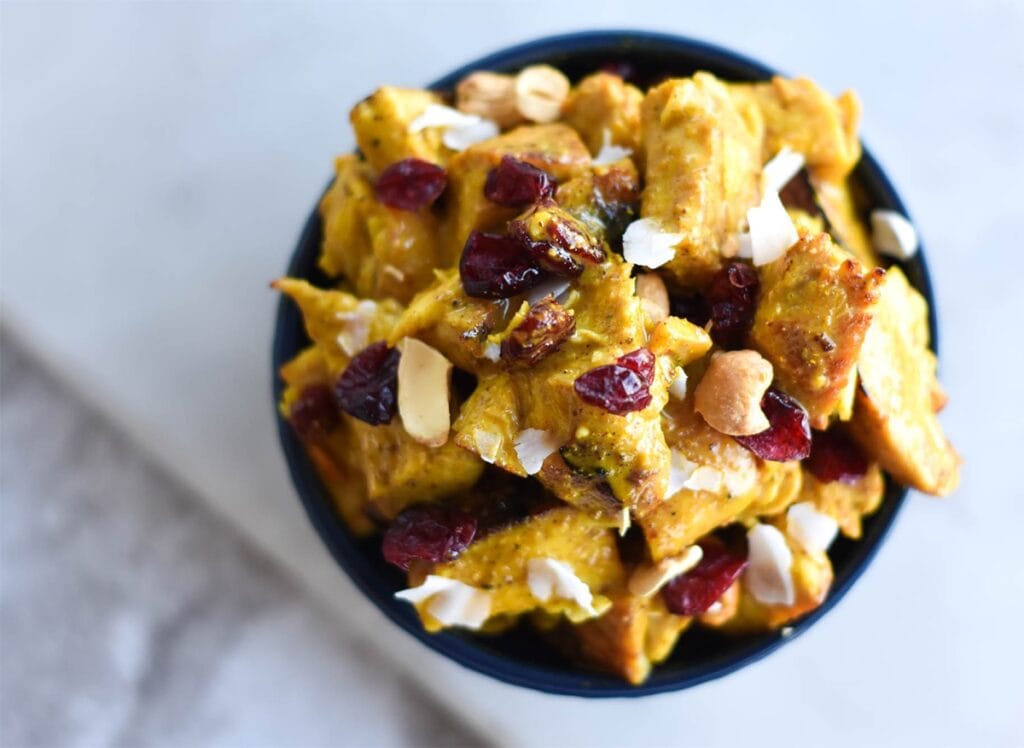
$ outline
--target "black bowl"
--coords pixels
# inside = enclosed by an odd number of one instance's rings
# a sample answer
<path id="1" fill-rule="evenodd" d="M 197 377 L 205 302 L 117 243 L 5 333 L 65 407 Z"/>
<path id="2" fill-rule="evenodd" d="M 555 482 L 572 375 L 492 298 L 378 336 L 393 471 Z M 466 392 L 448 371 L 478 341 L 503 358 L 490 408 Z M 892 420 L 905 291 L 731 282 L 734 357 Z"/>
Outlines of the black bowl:
<path id="1" fill-rule="evenodd" d="M 679 690 L 728 674 L 771 653 L 813 625 L 842 599 L 878 550 L 905 499 L 906 489 L 891 482 L 879 511 L 864 521 L 863 537 L 856 542 L 839 537 L 829 552 L 836 573 L 830 596 L 819 608 L 793 623 L 784 634 L 777 632 L 733 638 L 698 628 L 686 632 L 670 659 L 654 668 L 647 682 L 633 687 L 617 677 L 588 671 L 565 660 L 524 626 L 499 636 L 480 636 L 453 630 L 431 635 L 424 631 L 411 605 L 394 599 L 393 593 L 405 586 L 404 576 L 382 560 L 378 539 L 358 540 L 350 536 L 298 439 L 284 420 L 278 418 L 280 438 L 294 483 L 310 520 L 335 559 L 365 595 L 394 622 L 429 647 L 466 667 L 508 683 L 545 692 L 586 697 L 634 697 Z M 460 78 L 474 70 L 514 71 L 530 64 L 551 63 L 574 79 L 612 63 L 629 63 L 638 79 L 652 81 L 668 75 L 685 76 L 702 69 L 734 81 L 764 80 L 776 72 L 753 60 L 721 48 L 687 38 L 636 31 L 600 31 L 549 37 L 509 48 L 472 62 L 435 82 L 430 88 L 449 91 Z M 279 304 L 273 350 L 273 395 L 276 404 L 284 387 L 276 371 L 309 343 L 297 308 L 284 298 Z M 306 224 L 288 268 L 288 275 L 308 279 L 321 287 L 330 283 L 315 266 L 321 239 L 321 222 L 315 208 Z M 865 151 L 855 174 L 873 206 L 906 213 L 903 204 L 876 161 Z M 902 266 L 912 283 L 926 296 L 933 311 L 930 321 L 933 342 L 936 334 L 934 307 L 923 251 Z"/>

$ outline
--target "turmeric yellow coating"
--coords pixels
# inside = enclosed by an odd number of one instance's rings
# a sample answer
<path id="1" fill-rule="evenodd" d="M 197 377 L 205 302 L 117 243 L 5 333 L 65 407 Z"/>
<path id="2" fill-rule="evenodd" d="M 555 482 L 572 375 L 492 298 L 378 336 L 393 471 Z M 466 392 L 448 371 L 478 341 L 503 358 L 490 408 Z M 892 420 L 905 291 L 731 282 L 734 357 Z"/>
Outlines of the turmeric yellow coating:
<path id="1" fill-rule="evenodd" d="M 883 267 L 862 218 L 869 209 L 853 171 L 860 157 L 858 99 L 849 92 L 833 98 L 807 78 L 731 83 L 705 72 L 661 82 L 647 91 L 601 71 L 576 82 L 553 123 L 508 125 L 465 144 L 445 137 L 447 125 L 411 126 L 428 108 L 451 101 L 432 91 L 383 87 L 353 107 L 350 119 L 360 151 L 336 158 L 336 178 L 320 203 L 323 237 L 319 265 L 331 287 L 286 277 L 271 284 L 299 305 L 311 344 L 282 368 L 281 416 L 296 424 L 303 407 L 329 408 L 297 431 L 347 527 L 357 536 L 372 536 L 417 503 L 470 514 L 479 524 L 472 543 L 447 555 L 423 554 L 408 567 L 410 588 L 434 575 L 468 585 L 487 615 L 464 624 L 489 635 L 528 622 L 568 656 L 636 684 L 642 682 L 692 624 L 742 634 L 783 627 L 823 603 L 834 576 L 828 553 L 806 551 L 787 522 L 791 505 L 805 501 L 855 541 L 884 498 L 886 477 L 940 496 L 956 488 L 960 461 L 935 417 L 945 400 L 929 345 L 927 304 L 897 267 Z M 715 310 L 706 325 L 698 310 L 716 275 L 737 260 L 753 265 L 760 291 L 739 348 L 758 352 L 772 367 L 772 386 L 799 402 L 814 429 L 841 428 L 858 442 L 869 464 L 864 475 L 841 482 L 818 478 L 807 461 L 765 461 L 737 438 L 716 431 L 694 407 L 694 393 L 718 347 Z M 791 552 L 792 605 L 764 604 L 742 575 L 709 610 L 691 617 L 673 614 L 660 591 L 642 597 L 630 591 L 630 577 L 672 563 L 712 535 L 727 544 L 759 522 L 775 526 Z M 449 437 L 438 447 L 398 416 L 374 426 L 339 399 L 339 379 L 359 353 L 374 342 L 400 351 L 410 337 L 430 346 L 456 369 L 448 390 L 423 395 L 446 399 L 452 416 Z M 509 223 L 520 216 L 530 238 L 574 237 L 582 272 L 558 275 L 545 263 L 541 286 L 497 299 L 468 296 L 458 264 L 473 231 L 509 236 Z M 798 153 L 806 170 L 793 185 L 802 196 L 783 200 L 797 242 L 754 264 L 748 211 L 774 195 L 764 167 L 784 148 Z M 621 415 L 583 399 L 576 385 L 582 375 L 612 365 L 643 348 L 655 362 L 643 385 L 650 401 Z M 444 167 L 446 186 L 437 201 L 409 211 L 388 207 L 377 198 L 377 179 L 388 166 L 413 157 Z M 484 194 L 489 176 L 506 156 L 546 172 L 556 189 L 541 205 L 499 205 Z M 636 268 L 624 259 L 623 231 L 641 217 L 677 239 L 665 263 Z M 589 592 L 589 606 L 565 591 L 543 598 L 531 571 L 539 562 L 564 564 L 575 578 L 568 588 Z M 518 238 L 522 262 L 548 263 L 558 253 Z M 443 628 L 430 597 L 415 606 L 428 631 Z M 390 386 L 407 394 L 419 385 L 409 360 Z M 517 111 L 515 101 L 488 101 L 470 112 Z M 515 357 L 521 341 L 543 345 L 541 354 Z M 495 91 L 516 89 L 512 77 L 491 76 Z M 528 331 L 544 309 L 548 328 Z M 457 594 L 440 615 L 457 613 Z"/>

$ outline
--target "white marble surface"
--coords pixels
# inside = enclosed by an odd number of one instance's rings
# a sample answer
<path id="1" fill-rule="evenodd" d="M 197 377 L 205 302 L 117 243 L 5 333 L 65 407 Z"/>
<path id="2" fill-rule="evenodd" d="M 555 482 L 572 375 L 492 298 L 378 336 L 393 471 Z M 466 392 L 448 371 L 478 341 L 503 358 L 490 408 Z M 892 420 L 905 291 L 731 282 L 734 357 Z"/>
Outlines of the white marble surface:
<path id="1" fill-rule="evenodd" d="M 1012 468 L 1019 459 L 1022 354 L 1019 231 L 1023 146 L 1024 6 L 1016 2 L 865 2 L 852 5 L 749 2 L 714 3 L 349 3 L 338 5 L 136 4 L 2 5 L 2 310 L 8 324 L 77 389 L 121 424 L 135 439 L 299 579 L 347 624 L 427 683 L 434 693 L 493 738 L 506 743 L 727 742 L 865 744 L 1021 744 L 1024 692 L 1017 678 L 1024 572 L 1015 555 L 1024 495 Z M 419 84 L 484 51 L 544 33 L 593 26 L 641 26 L 703 37 L 733 46 L 789 71 L 806 72 L 833 90 L 855 85 L 865 103 L 864 135 L 902 190 L 925 236 L 941 305 L 943 378 L 953 397 L 944 421 L 967 460 L 963 487 L 949 502 L 914 497 L 881 555 L 841 607 L 784 652 L 729 678 L 677 696 L 597 704 L 547 697 L 486 682 L 432 655 L 384 624 L 332 567 L 295 505 L 273 439 L 267 365 L 273 299 L 264 284 L 281 270 L 306 212 L 329 171 L 329 155 L 351 145 L 344 116 L 349 105 L 381 82 Z M 352 695 L 373 704 L 371 689 Z"/>
<path id="2" fill-rule="evenodd" d="M 219 521 L 175 480 L 147 461 L 101 417 L 80 403 L 15 346 L 5 342 L 0 350 L 3 518 L 0 530 L 0 745 L 12 748 L 60 746 L 457 745 L 479 745 L 479 739 L 456 724 L 403 675 L 345 636 L 331 616 L 293 584 L 263 553 L 241 540 L 234 527 Z M 386 705 L 387 719 L 367 718 L 365 700 L 352 697 L 372 682 L 377 704 Z"/>

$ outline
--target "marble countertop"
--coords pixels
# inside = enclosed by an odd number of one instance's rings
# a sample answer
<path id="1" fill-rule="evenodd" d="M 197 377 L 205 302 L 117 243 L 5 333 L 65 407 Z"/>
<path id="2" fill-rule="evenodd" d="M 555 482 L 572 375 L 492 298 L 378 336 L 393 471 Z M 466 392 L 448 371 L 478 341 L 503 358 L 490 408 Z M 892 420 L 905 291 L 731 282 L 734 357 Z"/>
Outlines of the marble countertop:
<path id="1" fill-rule="evenodd" d="M 365 714 L 381 715 L 381 742 L 419 742 L 401 705 L 417 701 L 404 686 L 375 686 L 386 668 L 402 672 L 479 734 L 501 744 L 734 743 L 858 745 L 1024 743 L 1024 695 L 1014 666 L 1024 605 L 1024 569 L 1016 557 L 1017 529 L 1024 524 L 1024 492 L 1014 477 L 1024 396 L 1024 296 L 1019 290 L 1020 175 L 1024 172 L 1024 98 L 1015 94 L 1024 75 L 1024 5 L 1007 0 L 973 2 L 866 0 L 853 6 L 798 0 L 784 5 L 741 0 L 685 5 L 667 2 L 518 2 L 471 2 L 0 4 L 0 308 L 6 327 L 44 366 L 124 433 L 122 438 L 206 507 L 192 525 L 219 524 L 239 532 L 237 559 L 262 557 L 267 581 L 249 581 L 200 554 L 153 507 L 155 526 L 168 527 L 172 540 L 156 540 L 150 525 L 115 508 L 159 505 L 161 494 L 128 482 L 106 487 L 69 473 L 67 507 L 99 506 L 73 537 L 95 560 L 74 561 L 96 584 L 83 594 L 43 563 L 52 540 L 43 517 L 28 511 L 60 480 L 38 466 L 36 478 L 10 478 L 50 454 L 46 426 L 9 459 L 13 418 L 4 411 L 3 714 L 20 713 L 34 693 L 84 694 L 44 735 L 56 741 L 91 742 L 76 714 L 100 708 L 96 742 L 151 741 L 180 714 L 207 714 L 197 691 L 222 705 L 254 683 L 246 663 L 264 661 L 268 679 L 290 686 L 252 692 L 224 708 L 224 742 L 254 743 L 268 714 L 254 705 L 282 699 L 299 712 L 312 703 L 328 733 Z M 351 147 L 345 112 L 380 82 L 418 85 L 484 52 L 519 40 L 582 27 L 648 27 L 712 40 L 817 79 L 830 91 L 855 86 L 864 100 L 864 137 L 903 193 L 926 241 L 940 308 L 943 382 L 953 398 L 942 418 L 968 463 L 960 492 L 946 502 L 913 495 L 884 549 L 841 606 L 785 650 L 733 676 L 681 694 L 597 704 L 530 693 L 484 680 L 428 652 L 385 622 L 333 565 L 298 508 L 275 443 L 267 356 L 275 298 L 265 285 L 282 270 L 304 218 L 329 174 L 330 156 Z M 126 646 L 127 657 L 96 643 L 96 686 L 80 670 L 81 691 L 65 681 L 63 653 L 80 634 L 43 592 L 51 584 L 82 605 L 81 619 Z M 154 632 L 203 596 L 239 600 L 240 617 L 225 610 L 206 634 L 153 648 Z M 209 659 L 219 636 L 226 657 L 199 675 L 150 670 L 153 650 L 172 660 Z M 147 559 L 152 546 L 188 568 L 211 568 L 215 581 L 182 581 Z M 149 707 L 145 698 L 176 677 L 186 684 L 179 705 Z M 9 660 L 8 650 L 26 647 L 23 636 L 53 630 L 41 650 Z M 162 609 L 161 587 L 181 583 L 183 595 Z M 117 687 L 123 714 L 94 696 Z M 328 677 L 320 665 L 333 647 L 342 665 Z M 14 688 L 7 672 L 22 678 L 37 670 L 50 676 Z M 27 600 L 35 600 L 40 618 L 19 618 Z M 79 514 L 56 516 L 54 533 Z M 135 600 L 124 617 L 117 613 L 121 598 Z M 275 621 L 275 596 L 289 612 Z"/>

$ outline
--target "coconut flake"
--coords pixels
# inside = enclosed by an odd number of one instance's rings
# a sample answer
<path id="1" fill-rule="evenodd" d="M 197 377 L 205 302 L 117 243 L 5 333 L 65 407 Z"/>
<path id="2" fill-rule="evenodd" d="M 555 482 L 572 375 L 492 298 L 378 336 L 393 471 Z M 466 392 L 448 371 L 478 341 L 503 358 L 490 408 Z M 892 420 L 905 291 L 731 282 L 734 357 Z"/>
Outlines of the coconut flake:
<path id="1" fill-rule="evenodd" d="M 442 138 L 444 145 L 453 150 L 460 151 L 475 143 L 497 136 L 501 130 L 496 123 L 476 115 L 464 113 L 450 107 L 436 104 L 429 104 L 424 111 L 409 124 L 408 131 L 413 134 L 430 127 L 446 128 Z"/>
<path id="2" fill-rule="evenodd" d="M 753 259 L 753 249 L 751 236 L 749 232 L 744 232 L 737 235 L 737 249 L 736 256 L 743 259 Z"/>
<path id="3" fill-rule="evenodd" d="M 660 267 L 675 257 L 676 247 L 683 238 L 683 234 L 665 232 L 656 220 L 649 218 L 643 218 L 630 223 L 622 237 L 624 259 L 628 262 L 650 268 Z"/>
<path id="4" fill-rule="evenodd" d="M 784 255 L 787 250 L 798 241 L 799 237 L 791 218 L 786 211 L 777 193 L 771 192 L 764 195 L 760 204 L 748 210 L 747 219 L 750 227 L 751 253 L 754 265 L 760 266 L 771 262 Z"/>
<path id="5" fill-rule="evenodd" d="M 489 618 L 491 606 L 491 594 L 456 580 L 435 575 L 428 575 L 420 586 L 395 592 L 395 597 L 415 605 L 429 600 L 426 611 L 444 626 L 458 626 L 477 630 Z"/>
<path id="6" fill-rule="evenodd" d="M 593 596 L 587 584 L 577 577 L 571 566 L 562 561 L 549 558 L 535 558 L 528 561 L 528 586 L 534 598 L 541 602 L 548 602 L 552 597 L 573 601 L 591 615 L 597 616 L 597 612 L 593 606 Z"/>
<path id="7" fill-rule="evenodd" d="M 615 162 L 632 155 L 633 151 L 631 149 L 616 145 L 611 142 L 611 135 L 609 129 L 605 128 L 603 132 L 603 142 L 600 150 L 597 155 L 593 157 L 592 164 L 595 166 L 607 165 Z"/>
<path id="8" fill-rule="evenodd" d="M 439 447 L 447 441 L 450 429 L 449 383 L 452 365 L 445 356 L 428 345 L 414 338 L 403 338 L 398 345 L 401 352 L 397 374 L 398 396 L 398 410 L 404 430 L 417 441 L 431 447 Z"/>
<path id="9" fill-rule="evenodd" d="M 723 477 L 722 472 L 716 468 L 708 466 L 697 466 L 683 484 L 683 487 L 695 491 L 703 491 L 718 492 L 722 489 Z"/>
<path id="10" fill-rule="evenodd" d="M 489 342 L 484 345 L 482 353 L 483 357 L 493 362 L 496 362 L 500 360 L 501 352 L 500 344 L 492 342 Z"/>
<path id="11" fill-rule="evenodd" d="M 631 517 L 629 507 L 623 506 L 620 512 L 620 517 L 618 530 L 620 537 L 625 536 L 631 525 Z"/>
<path id="12" fill-rule="evenodd" d="M 778 529 L 771 525 L 758 523 L 748 531 L 748 566 L 744 573 L 744 580 L 747 588 L 757 601 L 767 605 L 780 605 L 791 606 L 795 600 L 795 592 L 791 569 L 793 558 L 784 536 Z"/>
<path id="13" fill-rule="evenodd" d="M 523 430 L 518 436 L 514 443 L 514 448 L 522 466 L 528 475 L 534 475 L 539 472 L 546 458 L 558 449 L 560 445 L 555 436 L 548 431 L 533 428 Z"/>
<path id="14" fill-rule="evenodd" d="M 377 304 L 370 300 L 363 300 L 358 302 L 355 308 L 349 312 L 341 312 L 336 315 L 337 319 L 345 323 L 337 338 L 338 344 L 348 356 L 353 356 L 362 350 L 367 346 L 369 337 L 369 328 L 377 309 Z"/>
<path id="15" fill-rule="evenodd" d="M 643 564 L 636 569 L 631 576 L 628 583 L 629 590 L 632 594 L 644 597 L 650 597 L 670 581 L 694 568 L 700 561 L 703 555 L 703 551 L 699 545 L 689 546 L 681 555 L 665 558 L 655 564 Z"/>
<path id="16" fill-rule="evenodd" d="M 780 192 L 791 179 L 798 174 L 805 164 L 804 156 L 800 153 L 792 150 L 788 146 L 784 146 L 769 162 L 764 165 L 762 172 L 762 187 L 764 192 Z"/>
<path id="17" fill-rule="evenodd" d="M 558 302 L 562 302 L 571 285 L 569 280 L 558 278 L 552 278 L 542 282 L 527 293 L 526 299 L 531 307 L 550 294 Z"/>
<path id="18" fill-rule="evenodd" d="M 825 553 L 838 533 L 838 524 L 836 520 L 828 515 L 821 512 L 810 502 L 805 501 L 791 505 L 787 511 L 787 529 L 788 535 L 809 553 Z"/>
<path id="19" fill-rule="evenodd" d="M 871 212 L 872 236 L 873 245 L 878 252 L 896 259 L 907 259 L 915 254 L 918 248 L 919 240 L 914 226 L 903 216 L 897 212 L 889 210 L 875 210 Z"/>
<path id="20" fill-rule="evenodd" d="M 680 400 L 685 400 L 687 393 L 687 375 L 685 371 L 682 367 L 677 367 L 675 375 L 669 386 L 668 391 L 671 397 Z"/>
<path id="21" fill-rule="evenodd" d="M 757 479 L 757 470 L 753 464 L 748 464 L 743 467 L 736 469 L 724 471 L 723 480 L 730 497 L 742 496 L 752 489 Z"/>
<path id="22" fill-rule="evenodd" d="M 502 437 L 498 434 L 486 431 L 478 428 L 474 430 L 473 435 L 474 442 L 479 456 L 486 463 L 493 464 L 498 456 L 502 442 Z"/>
<path id="23" fill-rule="evenodd" d="M 691 476 L 697 467 L 696 463 L 689 461 L 682 453 L 674 449 L 670 449 L 669 479 L 666 498 L 671 497 L 684 487 L 686 482 Z"/>

